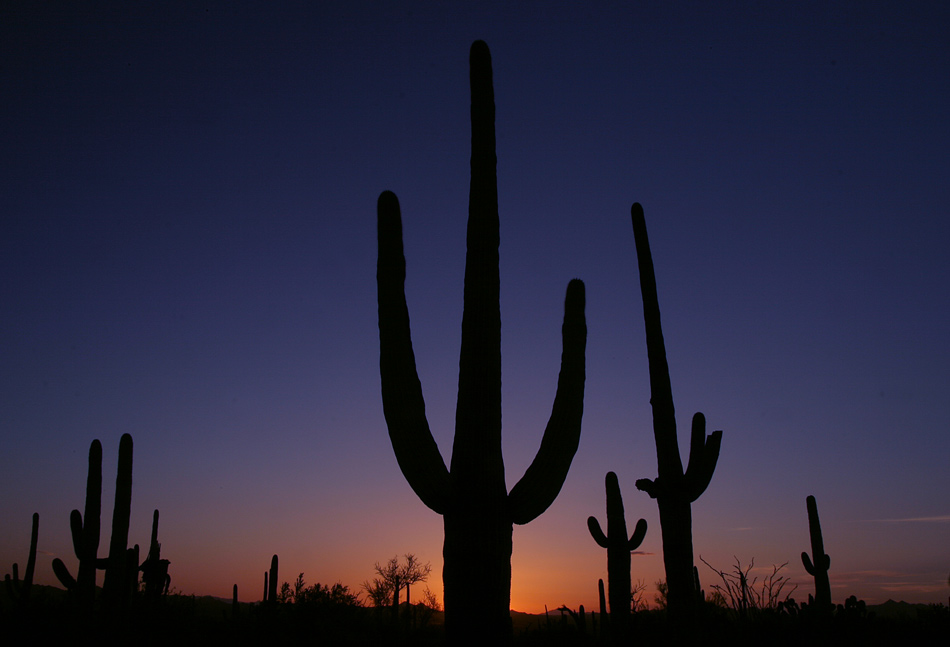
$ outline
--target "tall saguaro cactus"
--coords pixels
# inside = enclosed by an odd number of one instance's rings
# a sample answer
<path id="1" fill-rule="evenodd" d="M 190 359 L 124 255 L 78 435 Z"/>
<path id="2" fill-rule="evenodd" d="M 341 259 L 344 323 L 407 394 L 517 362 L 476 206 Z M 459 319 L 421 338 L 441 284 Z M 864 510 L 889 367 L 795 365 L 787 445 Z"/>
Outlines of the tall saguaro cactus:
<path id="1" fill-rule="evenodd" d="M 637 523 L 634 533 L 628 539 L 622 497 L 617 476 L 612 472 L 608 472 L 605 478 L 607 518 L 607 534 L 605 535 L 595 516 L 590 516 L 587 522 L 590 533 L 599 546 L 607 549 L 608 565 L 608 583 L 610 607 L 610 622 L 612 639 L 616 642 L 622 641 L 626 634 L 631 605 L 631 552 L 641 545 L 647 530 L 647 522 L 641 518 Z"/>
<path id="2" fill-rule="evenodd" d="M 817 609 L 821 612 L 826 612 L 830 610 L 832 605 L 831 598 L 830 584 L 828 573 L 830 566 L 830 557 L 824 553 L 823 542 L 816 500 L 814 496 L 809 495 L 806 499 L 810 538 L 813 559 L 809 558 L 807 552 L 802 552 L 802 562 L 807 572 L 814 577 L 816 590 L 814 600 Z"/>
<path id="3" fill-rule="evenodd" d="M 693 557 L 691 523 L 691 505 L 706 489 L 714 472 L 720 451 L 722 431 L 715 431 L 707 437 L 705 433 L 705 419 L 702 413 L 696 413 L 692 420 L 689 462 L 684 473 L 678 446 L 672 390 L 661 325 L 654 270 L 642 207 L 634 202 L 631 211 L 637 255 L 647 343 L 654 431 L 658 462 L 658 476 L 655 480 L 639 479 L 635 486 L 657 500 L 660 519 L 665 568 L 668 588 L 667 601 L 670 616 L 680 618 L 690 613 L 698 598 L 693 576 Z"/>
<path id="4" fill-rule="evenodd" d="M 513 524 L 526 524 L 548 509 L 560 491 L 579 443 L 585 376 L 586 327 L 583 283 L 576 279 L 569 283 L 566 296 L 561 366 L 553 409 L 537 455 L 519 482 L 507 493 L 501 443 L 501 370 L 499 284 L 499 231 L 491 58 L 486 43 L 476 40 L 470 51 L 472 143 L 471 177 L 456 429 L 450 465 L 447 469 L 426 420 L 425 405 L 415 363 L 404 287 L 405 271 L 400 210 L 396 196 L 387 190 L 378 197 L 378 290 L 381 387 L 384 413 L 397 462 L 408 482 L 424 504 L 444 517 L 443 575 L 446 635 L 449 643 L 491 644 L 505 641 L 512 631 L 509 615 Z"/>

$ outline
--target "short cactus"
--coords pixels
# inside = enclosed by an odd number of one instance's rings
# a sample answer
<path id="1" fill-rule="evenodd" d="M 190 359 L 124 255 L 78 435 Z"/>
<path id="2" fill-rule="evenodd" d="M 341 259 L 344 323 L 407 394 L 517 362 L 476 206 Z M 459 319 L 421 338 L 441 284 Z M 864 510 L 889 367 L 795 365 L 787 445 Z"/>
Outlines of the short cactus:
<path id="1" fill-rule="evenodd" d="M 832 607 L 830 584 L 828 573 L 830 565 L 830 557 L 824 553 L 823 542 L 816 500 L 814 496 L 809 495 L 806 499 L 811 546 L 814 560 L 810 559 L 807 552 L 802 552 L 802 561 L 806 571 L 814 577 L 816 590 L 813 603 L 820 612 L 830 611 Z"/>
<path id="2" fill-rule="evenodd" d="M 622 641 L 625 637 L 631 606 L 631 552 L 641 545 L 647 530 L 647 522 L 641 518 L 637 523 L 634 533 L 628 538 L 622 497 L 617 476 L 614 472 L 608 472 L 605 478 L 607 517 L 607 535 L 603 532 L 597 519 L 592 516 L 587 519 L 589 531 L 598 545 L 607 549 L 608 565 L 608 583 L 611 631 L 616 641 Z"/>
<path id="3" fill-rule="evenodd" d="M 154 600 L 167 593 L 170 586 L 171 577 L 168 573 L 169 560 L 160 558 L 161 545 L 158 541 L 159 510 L 155 509 L 153 513 L 153 520 L 148 555 L 138 570 L 142 572 L 142 579 L 144 586 L 146 599 Z"/>
<path id="4" fill-rule="evenodd" d="M 30 549 L 27 564 L 22 581 L 19 577 L 18 563 L 12 564 L 12 579 L 9 574 L 5 576 L 5 581 L 10 597 L 15 599 L 24 604 L 29 602 L 32 588 L 35 566 L 38 535 L 39 513 L 34 513 L 32 517 L 32 525 Z"/>

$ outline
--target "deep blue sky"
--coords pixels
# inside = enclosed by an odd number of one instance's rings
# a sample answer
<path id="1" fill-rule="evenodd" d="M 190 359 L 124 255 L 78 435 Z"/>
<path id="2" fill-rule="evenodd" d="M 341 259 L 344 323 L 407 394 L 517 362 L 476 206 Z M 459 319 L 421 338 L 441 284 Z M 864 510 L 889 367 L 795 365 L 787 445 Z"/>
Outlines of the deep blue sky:
<path id="1" fill-rule="evenodd" d="M 651 584 L 663 576 L 657 507 L 632 482 L 656 474 L 643 326 L 629 208 L 637 200 L 646 208 L 684 452 L 690 416 L 699 409 L 724 436 L 720 463 L 708 492 L 693 506 L 695 552 L 723 569 L 737 556 L 765 567 L 787 561 L 801 600 L 813 589 L 797 555 L 809 549 L 804 497 L 817 496 L 836 601 L 854 593 L 867 599 L 945 600 L 950 546 L 950 344 L 950 218 L 950 11 L 938 3 L 795 3 L 541 3 L 371 3 L 168 3 L 143 5 L 7 2 L 0 11 L 0 353 L 0 572 L 26 557 L 31 512 L 41 512 L 39 581 L 52 582 L 52 555 L 72 565 L 68 511 L 82 506 L 88 445 L 96 437 L 105 444 L 104 547 L 118 439 L 126 431 L 136 439 L 132 540 L 146 544 L 152 508 L 162 509 L 162 546 L 178 590 L 227 596 L 238 581 L 243 599 L 256 600 L 271 553 L 281 554 L 284 579 L 360 584 L 378 560 L 410 551 L 435 565 L 432 588 L 441 596 L 441 520 L 418 501 L 399 472 L 387 437 L 379 395 L 375 273 L 375 201 L 382 189 L 395 190 L 402 203 L 413 336 L 431 426 L 448 461 L 454 424 L 469 158 L 468 47 L 478 37 L 491 46 L 495 71 L 501 224 L 504 433 L 509 486 L 533 458 L 554 397 L 565 286 L 575 275 L 587 282 L 588 376 L 582 443 L 561 496 L 541 519 L 515 530 L 513 608 L 592 604 L 607 561 L 586 530 L 587 515 L 604 516 L 604 472 L 618 472 L 630 525 L 642 516 L 651 524 L 632 576 Z"/>

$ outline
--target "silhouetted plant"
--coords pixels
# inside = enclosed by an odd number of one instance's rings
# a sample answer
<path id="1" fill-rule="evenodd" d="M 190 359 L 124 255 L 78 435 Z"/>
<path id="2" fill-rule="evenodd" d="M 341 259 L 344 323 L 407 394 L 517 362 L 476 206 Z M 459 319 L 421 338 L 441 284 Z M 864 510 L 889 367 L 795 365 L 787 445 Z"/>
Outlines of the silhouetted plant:
<path id="1" fill-rule="evenodd" d="M 272 557 L 270 569 L 269 573 L 265 572 L 265 597 L 264 602 L 273 605 L 277 604 L 278 600 L 277 592 L 279 571 L 278 566 L 278 557 L 275 553 Z"/>
<path id="2" fill-rule="evenodd" d="M 791 594 L 798 588 L 795 584 L 790 590 L 783 592 L 790 582 L 788 577 L 780 574 L 788 562 L 773 567 L 772 573 L 762 581 L 761 585 L 757 588 L 758 576 L 753 576 L 750 580 L 749 575 L 754 566 L 754 558 L 744 570 L 737 557 L 732 572 L 720 571 L 701 558 L 699 559 L 720 577 L 722 584 L 712 584 L 710 588 L 718 594 L 726 605 L 733 610 L 741 621 L 760 611 L 769 610 L 780 610 L 791 598 Z"/>
<path id="3" fill-rule="evenodd" d="M 633 613 L 647 610 L 648 606 L 647 602 L 644 598 L 647 589 L 647 585 L 642 579 L 638 579 L 637 582 L 632 584 L 630 597 L 631 599 L 631 610 Z"/>
<path id="4" fill-rule="evenodd" d="M 830 557 L 824 553 L 822 536 L 816 500 L 814 496 L 809 495 L 806 499 L 811 546 L 814 559 L 809 558 L 807 552 L 802 551 L 802 561 L 806 571 L 814 577 L 816 590 L 814 598 L 809 594 L 809 602 L 814 604 L 819 613 L 828 613 L 832 608 L 830 584 L 828 573 L 830 566 Z"/>
<path id="5" fill-rule="evenodd" d="M 681 620 L 695 609 L 699 593 L 695 590 L 691 524 L 691 505 L 707 488 L 718 460 L 722 431 L 714 431 L 708 438 L 705 433 L 705 419 L 701 412 L 693 416 L 689 460 L 684 473 L 678 446 L 675 415 L 669 371 L 661 325 L 654 270 L 642 207 L 634 202 L 631 211 L 638 261 L 648 354 L 654 433 L 658 462 L 658 476 L 655 480 L 639 479 L 635 486 L 657 500 L 660 518 L 664 563 L 666 574 L 668 613 L 675 619 Z"/>
<path id="6" fill-rule="evenodd" d="M 634 532 L 628 539 L 622 497 L 617 476 L 614 472 L 607 472 L 605 479 L 607 519 L 607 535 L 603 531 L 595 516 L 590 516 L 587 521 L 590 533 L 599 546 L 607 549 L 609 598 L 611 631 L 616 640 L 623 640 L 626 635 L 631 605 L 631 552 L 640 546 L 647 530 L 647 522 L 642 518 L 638 521 Z"/>
<path id="7" fill-rule="evenodd" d="M 161 545 L 158 541 L 159 510 L 154 510 L 149 552 L 145 560 L 138 569 L 142 572 L 142 580 L 144 584 L 145 599 L 153 601 L 168 593 L 171 578 L 168 572 L 169 560 L 160 558 Z"/>
<path id="8" fill-rule="evenodd" d="M 29 603 L 33 581 L 35 566 L 38 535 L 39 513 L 33 513 L 32 518 L 31 540 L 27 563 L 22 580 L 19 576 L 18 562 L 12 565 L 12 579 L 10 574 L 5 575 L 5 583 L 10 597 L 23 604 Z"/>
<path id="9" fill-rule="evenodd" d="M 130 552 L 128 545 L 131 509 L 133 457 L 133 442 L 130 434 L 123 434 L 120 440 L 114 504 L 109 555 L 106 561 L 103 588 L 103 600 L 111 610 L 118 611 L 127 608 L 133 589 L 137 583 L 138 575 L 138 546 L 133 547 Z"/>
<path id="10" fill-rule="evenodd" d="M 605 592 L 605 588 L 603 579 L 598 579 L 598 589 L 599 607 L 601 622 L 601 635 L 605 637 L 609 634 L 609 624 L 607 612 L 607 606 Z"/>
<path id="11" fill-rule="evenodd" d="M 528 523 L 546 510 L 558 495 L 578 446 L 583 405 L 585 333 L 583 282 L 571 280 L 566 295 L 561 368 L 553 411 L 535 460 L 511 492 L 507 492 L 501 446 L 501 368 L 498 245 L 499 235 L 491 57 L 486 43 L 476 40 L 470 51 L 472 142 L 471 178 L 456 430 L 450 466 L 447 470 L 425 416 L 425 405 L 415 363 L 404 287 L 405 271 L 399 203 L 393 192 L 383 192 L 378 199 L 379 260 L 377 270 L 380 342 L 380 366 L 383 408 L 396 459 L 410 486 L 427 506 L 443 516 L 445 532 L 443 573 L 446 639 L 448 643 L 498 644 L 511 635 L 510 604 L 512 525 Z"/>
<path id="12" fill-rule="evenodd" d="M 96 569 L 104 570 L 103 603 L 111 613 L 122 613 L 128 608 L 133 594 L 138 591 L 139 546 L 127 547 L 131 510 L 133 443 L 131 435 L 123 434 L 120 440 L 109 555 L 105 558 L 97 558 L 100 528 L 102 469 L 102 450 L 100 441 L 94 440 L 90 446 L 85 509 L 85 516 L 77 510 L 71 511 L 70 522 L 74 550 L 79 561 L 78 577 L 74 579 L 60 558 L 53 559 L 53 570 L 59 580 L 75 599 L 80 609 L 87 612 L 92 610 L 95 596 Z"/>
<path id="13" fill-rule="evenodd" d="M 97 555 L 100 538 L 101 490 L 102 484 L 102 449 L 100 441 L 96 439 L 90 444 L 84 514 L 74 509 L 70 515 L 70 527 L 74 551 L 79 563 L 77 575 L 74 579 L 61 559 L 55 558 L 52 564 L 54 573 L 74 599 L 80 610 L 88 612 L 92 610 L 94 604 L 98 561 Z"/>

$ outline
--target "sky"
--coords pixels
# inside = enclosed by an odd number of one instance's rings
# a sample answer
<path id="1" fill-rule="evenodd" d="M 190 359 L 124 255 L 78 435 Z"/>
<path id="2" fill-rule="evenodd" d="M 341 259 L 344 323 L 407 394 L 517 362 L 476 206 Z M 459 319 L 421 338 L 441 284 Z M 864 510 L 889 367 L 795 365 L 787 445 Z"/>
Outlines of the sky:
<path id="1" fill-rule="evenodd" d="M 40 513 L 36 582 L 54 585 L 53 556 L 75 569 L 69 511 L 83 506 L 89 444 L 103 441 L 102 554 L 107 550 L 119 437 L 129 432 L 135 440 L 131 543 L 147 544 L 153 508 L 161 511 L 160 539 L 175 591 L 228 597 L 235 582 L 242 600 L 259 601 L 272 553 L 280 556 L 281 580 L 348 584 L 352 590 L 373 576 L 373 563 L 410 552 L 434 567 L 429 586 L 441 599 L 442 519 L 419 502 L 396 465 L 382 413 L 378 367 L 375 207 L 379 192 L 392 189 L 401 199 L 413 341 L 431 429 L 448 463 L 454 427 L 470 156 L 468 50 L 474 39 L 486 40 L 493 56 L 499 181 L 504 453 L 508 486 L 517 482 L 534 456 L 554 401 L 565 288 L 575 276 L 587 286 L 587 381 L 581 443 L 560 495 L 544 515 L 513 532 L 511 608 L 534 613 L 562 605 L 596 608 L 598 578 L 606 578 L 606 554 L 587 533 L 587 516 L 605 521 L 605 473 L 618 473 L 630 532 L 642 516 L 649 530 L 632 563 L 632 579 L 649 587 L 664 577 L 657 505 L 633 481 L 656 476 L 646 350 L 629 205 L 643 204 L 653 252 L 682 453 L 695 410 L 724 435 L 719 463 L 708 489 L 692 507 L 694 553 L 707 594 L 716 577 L 698 558 L 722 570 L 753 560 L 759 578 L 783 563 L 799 601 L 815 590 L 799 556 L 810 549 L 805 498 L 817 497 L 834 600 L 946 602 L 950 593 L 950 343 L 950 181 L 950 9 L 939 3 L 842 2 L 448 3 L 77 3 L 9 1 L 0 10 L 0 512 L 0 573 L 27 559 L 31 514 Z"/>

